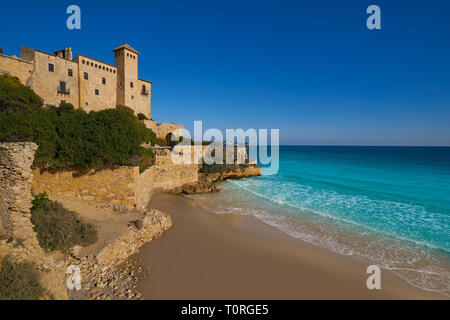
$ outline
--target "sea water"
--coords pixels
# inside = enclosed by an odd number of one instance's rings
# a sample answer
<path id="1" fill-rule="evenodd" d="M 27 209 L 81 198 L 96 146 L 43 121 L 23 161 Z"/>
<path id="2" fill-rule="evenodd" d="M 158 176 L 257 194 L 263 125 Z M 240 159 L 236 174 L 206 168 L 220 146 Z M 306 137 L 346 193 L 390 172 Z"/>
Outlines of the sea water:
<path id="1" fill-rule="evenodd" d="M 450 295 L 450 148 L 432 147 L 341 147 L 309 146 L 280 146 L 280 167 L 279 174 L 225 182 L 223 191 L 218 193 L 192 196 L 197 203 L 212 212 L 252 215 L 292 236 L 344 255 L 353 255 L 392 271 L 416 287 Z"/>

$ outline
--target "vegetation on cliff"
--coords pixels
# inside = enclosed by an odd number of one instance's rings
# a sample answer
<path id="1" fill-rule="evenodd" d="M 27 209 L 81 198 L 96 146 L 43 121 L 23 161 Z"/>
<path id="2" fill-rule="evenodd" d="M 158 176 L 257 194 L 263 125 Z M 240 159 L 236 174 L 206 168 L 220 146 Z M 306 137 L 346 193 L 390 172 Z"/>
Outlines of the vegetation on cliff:
<path id="1" fill-rule="evenodd" d="M 34 265 L 28 262 L 16 264 L 8 258 L 3 260 L 0 275 L 0 300 L 35 300 L 40 298 L 44 292 L 44 290 L 39 282 L 39 277 Z"/>
<path id="2" fill-rule="evenodd" d="M 68 210 L 59 203 L 55 201 L 50 200 L 45 193 L 37 196 L 32 202 L 33 206 L 31 212 L 31 219 L 41 247 L 49 251 L 60 250 L 64 252 L 76 245 L 87 246 L 95 243 L 98 239 L 96 230 L 93 225 L 83 222 L 76 213 Z"/>
<path id="3" fill-rule="evenodd" d="M 0 75 L 0 112 L 9 113 L 15 113 L 24 114 L 33 112 L 41 109 L 43 105 L 43 100 L 31 89 L 27 87 L 22 85 L 18 79 L 7 75 Z"/>
<path id="4" fill-rule="evenodd" d="M 148 166 L 153 154 L 141 147 L 142 143 L 156 142 L 156 135 L 136 118 L 132 109 L 124 106 L 118 106 L 114 109 L 86 112 L 81 109 L 76 109 L 70 104 L 62 103 L 59 107 L 53 106 L 42 107 L 42 100 L 29 88 L 18 83 L 11 77 L 1 75 L 0 88 L 0 142 L 34 141 L 39 147 L 35 156 L 34 164 L 40 166 L 62 168 L 72 167 L 93 168 L 100 168 L 113 165 L 137 165 Z"/>

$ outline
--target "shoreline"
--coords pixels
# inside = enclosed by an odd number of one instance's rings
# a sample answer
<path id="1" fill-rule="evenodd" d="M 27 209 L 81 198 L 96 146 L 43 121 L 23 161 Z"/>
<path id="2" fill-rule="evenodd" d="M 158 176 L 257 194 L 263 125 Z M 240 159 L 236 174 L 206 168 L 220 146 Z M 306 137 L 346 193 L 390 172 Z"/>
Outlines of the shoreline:
<path id="1" fill-rule="evenodd" d="M 161 238 L 143 246 L 137 256 L 150 270 L 150 277 L 139 282 L 138 286 L 145 299 L 325 299 L 447 299 L 444 295 L 434 292 L 430 292 L 414 287 L 390 271 L 381 268 L 381 290 L 367 290 L 366 281 L 369 275 L 365 272 L 370 263 L 354 257 L 340 255 L 292 237 L 254 217 L 234 214 L 219 215 L 210 213 L 195 205 L 193 201 L 180 196 L 161 194 L 154 196 L 149 207 L 158 209 L 171 215 L 174 225 Z"/>

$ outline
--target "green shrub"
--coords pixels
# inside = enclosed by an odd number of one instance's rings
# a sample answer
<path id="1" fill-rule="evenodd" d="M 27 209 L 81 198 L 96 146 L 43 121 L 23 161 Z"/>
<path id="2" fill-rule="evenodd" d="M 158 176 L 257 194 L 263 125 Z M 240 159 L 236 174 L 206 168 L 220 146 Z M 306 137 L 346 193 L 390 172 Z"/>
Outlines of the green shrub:
<path id="1" fill-rule="evenodd" d="M 141 148 L 141 150 L 137 155 L 133 156 L 127 164 L 129 166 L 139 166 L 140 172 L 141 173 L 154 164 L 154 153 L 151 149 Z"/>
<path id="2" fill-rule="evenodd" d="M 88 246 L 94 243 L 98 240 L 96 229 L 90 224 L 83 222 L 76 213 L 68 210 L 59 203 L 55 201 L 49 200 L 45 194 L 39 194 L 33 201 L 33 207 L 31 211 L 31 219 L 41 247 L 49 251 L 60 250 L 64 252 L 76 245 Z"/>
<path id="3" fill-rule="evenodd" d="M 10 114 L 0 113 L 0 141 L 6 142 L 27 141 L 33 141 L 39 146 L 35 156 L 34 165 L 49 167 L 65 167 L 80 166 L 86 169 L 95 167 L 99 168 L 114 165 L 124 165 L 133 157 L 142 152 L 141 143 L 156 142 L 156 135 L 123 107 L 116 109 L 109 109 L 96 112 L 92 111 L 88 113 L 80 109 L 74 109 L 70 104 L 64 104 L 59 107 L 49 106 L 31 114 Z"/>
<path id="4" fill-rule="evenodd" d="M 0 276 L 0 300 L 37 300 L 43 295 L 44 291 L 39 282 L 39 277 L 37 271 L 32 263 L 27 263 L 15 264 L 7 258 L 3 261 Z"/>
<path id="5" fill-rule="evenodd" d="M 44 208 L 44 205 L 50 201 L 46 192 L 42 193 L 41 193 L 35 197 L 32 201 L 32 210 L 39 210 Z"/>
<path id="6" fill-rule="evenodd" d="M 156 135 L 137 118 L 131 108 L 120 105 L 113 109 L 102 110 L 97 112 L 93 111 L 88 113 L 81 109 L 75 109 L 72 104 L 62 103 L 59 107 L 53 106 L 42 107 L 42 99 L 34 93 L 32 89 L 22 85 L 17 79 L 9 76 L 0 76 L 0 142 L 34 141 L 39 147 L 34 158 L 34 164 L 41 167 L 60 168 L 80 167 L 86 169 L 108 167 L 114 165 L 126 165 L 132 158 L 143 154 L 141 143 L 156 143 Z"/>
<path id="7" fill-rule="evenodd" d="M 43 100 L 30 88 L 20 83 L 20 82 L 17 78 L 6 75 L 0 75 L 0 112 L 8 113 L 15 113 L 24 114 L 34 112 L 42 108 L 43 104 Z"/>
<path id="8" fill-rule="evenodd" d="M 156 138 L 155 143 L 156 144 L 159 146 L 168 146 L 166 139 L 158 138 Z"/>
<path id="9" fill-rule="evenodd" d="M 154 152 L 150 149 L 144 149 L 141 154 L 141 156 L 139 164 L 140 171 L 141 173 L 145 171 L 148 168 L 153 165 L 154 161 Z"/>
<path id="10" fill-rule="evenodd" d="M 140 121 L 145 120 L 149 120 L 144 114 L 140 113 L 138 113 L 137 116 L 138 120 L 142 120 Z"/>

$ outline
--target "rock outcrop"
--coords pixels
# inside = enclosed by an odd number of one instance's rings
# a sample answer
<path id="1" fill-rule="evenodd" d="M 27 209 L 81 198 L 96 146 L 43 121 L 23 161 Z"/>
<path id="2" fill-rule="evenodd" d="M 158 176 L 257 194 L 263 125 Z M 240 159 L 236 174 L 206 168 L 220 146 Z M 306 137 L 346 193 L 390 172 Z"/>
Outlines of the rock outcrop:
<path id="1" fill-rule="evenodd" d="M 135 221 L 128 226 L 128 231 L 120 236 L 112 243 L 104 248 L 97 256 L 98 263 L 101 265 L 108 266 L 118 265 L 125 261 L 130 256 L 138 252 L 140 247 L 147 242 L 160 237 L 163 232 L 167 230 L 173 225 L 169 215 L 158 210 L 153 209 L 145 214 L 143 218 Z"/>
<path id="2" fill-rule="evenodd" d="M 219 166 L 211 170 L 210 168 L 206 169 L 204 165 L 200 170 L 198 180 L 197 182 L 184 184 L 183 186 L 175 188 L 170 192 L 174 193 L 181 193 L 188 194 L 203 193 L 218 192 L 222 188 L 218 182 L 229 179 L 238 179 L 258 176 L 262 175 L 260 167 L 255 164 L 246 164 L 238 165 L 225 165 Z"/>

